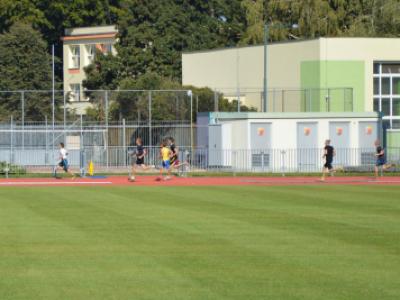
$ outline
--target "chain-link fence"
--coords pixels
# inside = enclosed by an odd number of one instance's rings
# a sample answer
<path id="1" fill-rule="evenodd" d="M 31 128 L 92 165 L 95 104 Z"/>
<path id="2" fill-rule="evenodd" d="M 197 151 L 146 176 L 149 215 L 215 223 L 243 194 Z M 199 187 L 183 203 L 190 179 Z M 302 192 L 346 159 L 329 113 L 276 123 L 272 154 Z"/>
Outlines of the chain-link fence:
<path id="1" fill-rule="evenodd" d="M 323 165 L 323 149 L 264 149 L 252 150 L 246 149 L 238 150 L 224 149 L 220 150 L 186 146 L 179 146 L 179 159 L 182 165 L 177 171 L 198 172 L 226 172 L 230 173 L 245 172 L 276 173 L 280 174 L 293 173 L 304 173 L 321 172 Z M 87 170 L 89 162 L 93 162 L 96 172 L 126 172 L 134 161 L 135 157 L 131 155 L 135 146 L 116 146 L 93 145 L 82 147 L 69 147 L 68 159 L 74 171 Z M 58 161 L 58 150 L 42 147 L 14 147 L 10 148 L 0 147 L 0 160 L 9 165 L 17 166 L 28 171 L 34 171 L 51 172 Z M 376 162 L 375 149 L 337 149 L 333 164 L 339 171 L 352 172 L 368 172 L 373 171 Z M 160 147 L 145 147 L 147 153 L 144 163 L 151 165 L 160 166 Z M 387 162 L 398 165 L 400 161 L 400 148 L 387 148 L 386 153 Z"/>
<path id="2" fill-rule="evenodd" d="M 23 125 L 33 125 L 38 122 L 47 122 L 51 124 L 60 122 L 65 126 L 75 121 L 80 115 L 84 115 L 84 122 L 101 122 L 105 124 L 115 122 L 120 122 L 123 118 L 128 122 L 144 122 L 158 121 L 195 120 L 197 112 L 216 111 L 263 111 L 266 104 L 268 112 L 344 112 L 353 111 L 353 89 L 349 88 L 307 89 L 270 89 L 267 94 L 269 99 L 263 100 L 263 91 L 259 89 L 243 89 L 226 88 L 213 90 L 208 89 L 184 90 L 80 90 L 73 91 L 53 90 L 38 90 L 0 91 L 0 122 L 9 121 L 11 117 Z"/>
<path id="3" fill-rule="evenodd" d="M 268 90 L 267 94 L 267 98 L 264 102 L 264 94 L 263 90 L 254 88 L 253 89 L 247 88 L 217 88 L 223 94 L 224 98 L 235 104 L 233 108 L 230 107 L 231 111 L 245 111 L 249 110 L 256 111 L 263 111 L 266 105 L 266 112 L 353 112 L 353 88 L 306 88 L 302 89 L 286 88 L 273 88 Z M 216 111 L 226 111 L 226 106 L 216 102 L 214 106 Z M 215 101 L 222 101 L 215 90 Z"/>

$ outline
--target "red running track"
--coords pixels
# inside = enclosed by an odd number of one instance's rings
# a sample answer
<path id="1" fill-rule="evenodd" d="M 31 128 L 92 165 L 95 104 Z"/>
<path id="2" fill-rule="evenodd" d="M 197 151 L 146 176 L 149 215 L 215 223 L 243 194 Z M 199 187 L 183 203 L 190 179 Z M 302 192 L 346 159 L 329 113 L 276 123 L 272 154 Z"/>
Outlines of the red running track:
<path id="1" fill-rule="evenodd" d="M 400 177 L 381 177 L 377 179 L 369 177 L 328 177 L 325 182 L 321 182 L 318 177 L 225 177 L 190 177 L 186 178 L 178 177 L 174 177 L 170 180 L 166 181 L 156 181 L 156 176 L 138 176 L 135 182 L 129 182 L 127 177 L 117 176 L 111 176 L 104 178 L 77 178 L 73 180 L 69 178 L 60 179 L 48 178 L 29 178 L 7 179 L 0 179 L 0 187 L 7 186 L 99 186 L 246 186 L 250 185 L 255 186 L 277 186 L 300 185 L 400 185 Z"/>

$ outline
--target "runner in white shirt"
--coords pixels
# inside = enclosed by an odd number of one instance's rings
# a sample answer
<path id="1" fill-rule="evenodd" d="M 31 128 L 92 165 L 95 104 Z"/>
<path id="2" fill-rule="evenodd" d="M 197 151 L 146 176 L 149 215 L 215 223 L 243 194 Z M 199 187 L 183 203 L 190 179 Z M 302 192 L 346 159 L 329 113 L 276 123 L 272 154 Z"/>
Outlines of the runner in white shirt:
<path id="1" fill-rule="evenodd" d="M 73 173 L 69 170 L 69 166 L 68 159 L 67 160 L 68 153 L 67 149 L 65 149 L 64 143 L 60 143 L 59 157 L 59 161 L 58 166 L 59 167 L 55 168 L 55 172 L 54 172 L 57 179 L 57 169 L 59 168 L 63 169 L 64 171 L 72 176 L 72 179 L 75 179 L 75 174 Z"/>

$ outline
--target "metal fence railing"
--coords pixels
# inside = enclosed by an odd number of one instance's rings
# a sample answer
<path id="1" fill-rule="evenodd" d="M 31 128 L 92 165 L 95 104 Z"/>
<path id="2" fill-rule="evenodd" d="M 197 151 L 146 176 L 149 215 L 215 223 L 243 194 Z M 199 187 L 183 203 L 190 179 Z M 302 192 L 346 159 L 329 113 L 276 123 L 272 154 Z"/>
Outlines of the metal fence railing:
<path id="1" fill-rule="evenodd" d="M 336 88 L 270 88 L 267 93 L 268 98 L 266 111 L 271 112 L 279 112 L 283 113 L 288 112 L 352 112 L 354 109 L 353 105 L 354 97 L 353 88 L 341 87 Z M 217 88 L 226 98 L 236 102 L 238 105 L 238 111 L 240 111 L 240 104 L 255 108 L 259 111 L 264 111 L 264 93 L 262 89 L 236 88 Z M 223 111 L 223 107 L 214 104 L 221 111 Z M 216 95 L 215 99 L 219 99 Z"/>
<path id="2" fill-rule="evenodd" d="M 24 125 L 31 125 L 37 122 L 47 122 L 52 125 L 58 122 L 65 124 L 75 121 L 82 114 L 85 122 L 95 121 L 105 124 L 122 120 L 138 122 L 151 122 L 155 120 L 188 120 L 195 119 L 197 112 L 218 111 L 222 112 L 247 110 L 256 111 L 264 111 L 263 90 L 258 88 L 240 88 L 224 88 L 189 90 L 79 90 L 34 90 L 0 91 L 0 117 L 1 121 L 8 121 L 10 117 Z M 268 112 L 353 112 L 353 88 L 341 87 L 339 88 L 281 88 L 268 90 Z"/>
<path id="3" fill-rule="evenodd" d="M 322 149 L 261 149 L 251 150 L 247 149 L 235 150 L 230 149 L 212 150 L 205 148 L 180 147 L 179 158 L 181 162 L 187 162 L 187 166 L 183 167 L 185 171 L 200 172 L 206 171 L 213 172 L 244 172 L 297 173 L 319 172 L 323 168 Z M 80 149 L 69 149 L 69 160 L 73 169 L 85 169 L 91 160 L 97 171 L 118 171 L 125 172 L 132 163 L 134 158 L 130 155 L 132 147 L 111 146 L 107 147 L 101 146 L 86 146 Z M 0 147 L 0 161 L 5 165 L 11 165 L 18 166 L 29 171 L 39 171 L 50 172 L 58 160 L 58 150 L 41 147 L 16 147 L 12 148 L 6 147 Z M 336 155 L 333 163 L 335 167 L 349 171 L 372 171 L 375 164 L 375 149 L 352 149 L 336 149 Z M 159 147 L 147 147 L 147 155 L 145 159 L 146 164 L 160 166 Z M 387 162 L 400 164 L 400 148 L 387 148 L 386 153 Z"/>

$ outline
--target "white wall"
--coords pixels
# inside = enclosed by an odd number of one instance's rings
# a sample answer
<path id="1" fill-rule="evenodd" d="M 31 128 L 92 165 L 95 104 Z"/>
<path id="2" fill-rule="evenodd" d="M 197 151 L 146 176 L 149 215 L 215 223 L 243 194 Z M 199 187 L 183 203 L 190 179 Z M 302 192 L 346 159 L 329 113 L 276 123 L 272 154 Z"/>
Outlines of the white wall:
<path id="1" fill-rule="evenodd" d="M 315 159 L 310 159 L 315 162 L 313 171 L 321 169 L 323 163 L 321 150 L 324 146 L 325 140 L 330 138 L 330 122 L 344 122 L 349 123 L 350 135 L 349 133 L 350 145 L 348 150 L 340 150 L 345 152 L 347 165 L 359 165 L 362 153 L 349 149 L 355 149 L 359 148 L 359 126 L 360 122 L 378 122 L 378 119 L 373 117 L 367 118 L 355 118 L 344 117 L 342 118 L 312 118 L 270 119 L 245 119 L 239 120 L 219 119 L 218 123 L 224 126 L 230 125 L 230 132 L 225 131 L 223 138 L 224 149 L 228 149 L 227 145 L 231 145 L 232 158 L 229 158 L 232 168 L 243 169 L 252 169 L 252 164 L 251 157 L 255 150 L 260 149 L 253 149 L 250 139 L 251 135 L 250 132 L 251 124 L 261 123 L 263 124 L 267 123 L 271 124 L 271 149 L 266 149 L 270 156 L 270 171 L 283 169 L 290 165 L 292 170 L 287 169 L 284 171 L 299 171 L 299 169 L 293 169 L 293 166 L 298 167 L 300 158 L 297 149 L 297 124 L 307 122 L 313 122 L 317 123 L 317 131 L 318 146 L 319 150 L 311 151 Z M 224 159 L 224 166 L 227 166 L 228 159 Z M 231 137 L 231 144 L 226 140 Z M 312 170 L 302 170 L 306 172 Z M 373 133 L 377 136 L 378 132 Z M 285 153 L 281 152 L 285 149 Z"/>
<path id="2" fill-rule="evenodd" d="M 245 104 L 260 107 L 261 101 L 261 91 L 263 90 L 264 64 L 264 46 L 257 46 L 220 49 L 202 52 L 182 53 L 182 83 L 185 85 L 193 85 L 199 87 L 210 87 L 232 97 L 236 95 L 238 88 L 245 99 Z M 300 88 L 300 62 L 304 60 L 318 60 L 320 55 L 319 46 L 319 40 L 312 40 L 308 41 L 281 43 L 272 44 L 268 46 L 268 86 L 271 88 Z"/>

